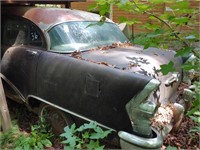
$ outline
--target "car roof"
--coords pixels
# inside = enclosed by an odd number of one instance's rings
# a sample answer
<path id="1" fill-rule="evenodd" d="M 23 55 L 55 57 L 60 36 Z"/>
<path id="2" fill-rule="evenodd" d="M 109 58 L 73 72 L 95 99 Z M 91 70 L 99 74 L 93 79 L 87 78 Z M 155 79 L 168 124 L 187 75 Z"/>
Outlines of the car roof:
<path id="1" fill-rule="evenodd" d="M 29 20 L 30 20 L 40 27 L 42 31 L 46 30 L 55 25 L 63 22 L 74 21 L 100 21 L 101 17 L 97 14 L 92 13 L 84 11 L 70 9 L 62 8 L 47 8 L 41 7 L 23 6 L 5 6 L 7 7 L 2 7 L 2 14 L 10 15 L 14 15 L 21 16 Z M 112 22 L 111 20 L 107 18 L 106 21 L 107 22 Z"/>

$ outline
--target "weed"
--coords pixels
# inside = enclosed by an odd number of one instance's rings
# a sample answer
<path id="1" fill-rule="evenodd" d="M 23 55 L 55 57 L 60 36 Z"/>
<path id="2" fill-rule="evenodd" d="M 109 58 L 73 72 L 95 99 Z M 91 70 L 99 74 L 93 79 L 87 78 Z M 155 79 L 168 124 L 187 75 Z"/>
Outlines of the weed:
<path id="1" fill-rule="evenodd" d="M 64 129 L 65 132 L 64 133 L 60 135 L 64 140 L 61 142 L 65 145 L 64 148 L 65 150 L 72 149 L 99 149 L 99 150 L 104 148 L 104 146 L 101 146 L 100 143 L 100 139 L 102 139 L 108 136 L 109 133 L 111 133 L 111 130 L 104 131 L 94 122 L 89 122 L 91 123 L 86 123 L 81 126 L 78 128 L 77 129 L 74 123 L 71 127 L 66 126 Z"/>

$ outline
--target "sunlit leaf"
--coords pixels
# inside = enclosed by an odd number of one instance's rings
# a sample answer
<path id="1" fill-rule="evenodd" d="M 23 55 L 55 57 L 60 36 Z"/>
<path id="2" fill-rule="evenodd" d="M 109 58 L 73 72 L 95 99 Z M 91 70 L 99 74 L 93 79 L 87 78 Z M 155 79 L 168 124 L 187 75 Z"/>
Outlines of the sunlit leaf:
<path id="1" fill-rule="evenodd" d="M 175 57 L 182 56 L 182 57 L 186 56 L 190 56 L 189 55 L 193 49 L 194 48 L 188 47 L 186 47 L 182 49 L 177 51 L 175 55 Z"/>
<path id="2" fill-rule="evenodd" d="M 93 4 L 93 5 L 88 6 L 88 11 L 92 11 L 97 10 L 97 4 Z"/>
<path id="3" fill-rule="evenodd" d="M 196 70 L 200 68 L 200 67 L 197 63 L 197 65 L 192 64 L 194 63 L 189 62 L 188 63 L 181 66 L 182 67 L 184 71 L 189 71 L 193 69 Z"/>
<path id="4" fill-rule="evenodd" d="M 88 129 L 93 129 L 97 127 L 97 124 L 95 122 L 91 122 L 88 124 L 86 123 L 77 129 L 77 131 L 81 132 L 82 131 Z"/>
<path id="5" fill-rule="evenodd" d="M 197 111 L 198 111 L 198 109 L 200 108 L 196 107 L 192 109 L 187 112 L 188 117 L 189 116 L 193 114 Z"/>
<path id="6" fill-rule="evenodd" d="M 170 71 L 171 72 L 175 71 L 174 64 L 171 60 L 168 64 L 166 64 L 160 65 L 161 69 L 159 70 L 161 71 L 163 75 L 167 75 Z"/>
<path id="7" fill-rule="evenodd" d="M 191 128 L 189 132 L 192 133 L 199 133 L 200 131 L 200 127 L 198 125 L 197 127 L 193 127 L 192 130 Z"/>
<path id="8" fill-rule="evenodd" d="M 189 18 L 187 17 L 178 17 L 180 18 L 177 17 L 173 19 L 174 23 L 179 24 L 179 25 L 187 23 L 189 20 Z"/>

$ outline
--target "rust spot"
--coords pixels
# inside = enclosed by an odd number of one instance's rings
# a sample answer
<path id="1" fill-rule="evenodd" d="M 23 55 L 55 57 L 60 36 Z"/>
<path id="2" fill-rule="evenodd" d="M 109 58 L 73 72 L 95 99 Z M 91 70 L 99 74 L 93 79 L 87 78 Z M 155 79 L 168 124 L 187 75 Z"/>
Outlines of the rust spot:
<path id="1" fill-rule="evenodd" d="M 155 53 L 152 55 L 159 56 L 159 54 Z"/>
<path id="2" fill-rule="evenodd" d="M 104 52 L 102 53 L 106 53 L 105 49 L 106 50 L 108 50 L 113 48 L 122 47 L 126 47 L 133 46 L 133 44 L 129 42 L 121 43 L 122 42 L 119 42 L 115 43 L 111 44 L 113 45 L 107 46 L 103 46 L 91 49 L 89 50 L 92 51 L 99 50 Z"/>
<path id="3" fill-rule="evenodd" d="M 81 52 L 79 51 L 73 51 L 75 52 L 71 53 L 71 56 L 78 59 L 82 59 Z"/>
<path id="4" fill-rule="evenodd" d="M 105 46 L 94 48 L 89 50 L 90 52 L 95 51 L 102 51 L 102 54 L 108 53 L 105 51 L 107 50 L 118 47 L 126 47 L 133 46 L 133 44 L 128 42 L 123 43 L 119 42 L 117 43 L 113 43 L 113 44 L 109 46 Z M 106 62 L 95 62 L 95 61 L 82 58 L 81 53 L 83 52 L 79 51 L 73 51 L 75 52 L 71 53 L 71 57 L 77 58 L 78 59 L 83 60 L 94 63 L 107 66 L 110 67 L 111 67 L 115 68 L 120 69 L 115 66 L 117 65 L 110 64 Z M 122 70 L 131 69 L 133 67 L 137 66 L 139 65 L 131 62 L 127 68 L 126 67 L 122 68 Z"/>
<path id="5" fill-rule="evenodd" d="M 97 62 L 97 64 L 105 65 L 106 66 L 113 67 L 114 69 L 115 65 L 108 64 L 107 62 Z"/>

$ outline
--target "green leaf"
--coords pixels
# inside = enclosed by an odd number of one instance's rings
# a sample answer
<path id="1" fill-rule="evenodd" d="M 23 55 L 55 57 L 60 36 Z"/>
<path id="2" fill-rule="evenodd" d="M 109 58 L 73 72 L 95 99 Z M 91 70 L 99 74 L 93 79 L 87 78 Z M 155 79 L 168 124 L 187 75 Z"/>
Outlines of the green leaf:
<path id="1" fill-rule="evenodd" d="M 78 149 L 82 149 L 82 144 L 80 143 L 75 147 Z"/>
<path id="2" fill-rule="evenodd" d="M 95 149 L 95 150 L 100 147 L 99 145 L 99 141 L 98 140 L 96 141 L 90 140 L 89 144 L 88 144 L 85 146 L 89 149 Z"/>
<path id="3" fill-rule="evenodd" d="M 64 146 L 64 150 L 74 150 L 76 148 L 69 146 Z"/>
<path id="4" fill-rule="evenodd" d="M 188 1 L 177 1 L 173 4 L 175 5 L 172 5 L 172 8 L 176 10 L 179 9 L 177 10 L 184 9 L 188 9 L 190 4 Z"/>
<path id="5" fill-rule="evenodd" d="M 29 150 L 30 149 L 30 145 L 29 144 L 25 144 L 24 147 L 25 150 Z"/>
<path id="6" fill-rule="evenodd" d="M 160 4 L 166 2 L 163 0 L 151 0 L 150 2 L 154 4 Z"/>
<path id="7" fill-rule="evenodd" d="M 69 137 L 73 135 L 76 131 L 75 127 L 76 129 L 76 125 L 74 124 L 73 123 L 69 129 L 69 126 L 66 126 L 64 129 L 65 132 L 60 135 L 62 137 Z"/>
<path id="8" fill-rule="evenodd" d="M 181 66 L 185 71 L 188 71 L 194 69 L 194 70 L 198 70 L 200 66 L 198 65 L 194 65 L 193 63 L 189 62 L 188 63 Z"/>
<path id="9" fill-rule="evenodd" d="M 179 24 L 179 25 L 187 23 L 189 20 L 189 18 L 187 17 L 179 17 L 181 18 L 177 18 L 173 19 L 174 23 Z"/>
<path id="10" fill-rule="evenodd" d="M 21 150 L 23 148 L 19 146 L 15 148 L 13 149 L 15 150 Z"/>
<path id="11" fill-rule="evenodd" d="M 123 17 L 125 16 L 120 16 L 119 19 L 120 24 L 121 23 L 129 20 L 127 19 L 129 18 Z"/>
<path id="12" fill-rule="evenodd" d="M 95 149 L 96 150 L 103 150 L 104 148 L 104 146 L 100 146 Z"/>
<path id="13" fill-rule="evenodd" d="M 88 11 L 93 11 L 97 10 L 97 4 L 93 4 L 89 6 L 88 6 L 87 10 L 88 8 Z"/>
<path id="14" fill-rule="evenodd" d="M 37 144 L 40 149 L 43 149 L 44 148 L 42 143 L 40 142 L 37 143 Z"/>
<path id="15" fill-rule="evenodd" d="M 90 124 L 86 123 L 77 129 L 77 131 L 82 132 L 84 130 L 89 129 L 93 129 L 97 127 L 97 124 L 94 122 L 92 122 L 88 123 Z"/>
<path id="16" fill-rule="evenodd" d="M 74 136 L 70 136 L 72 137 L 68 137 L 67 140 L 61 142 L 64 144 L 65 144 L 69 145 L 71 148 L 75 148 L 76 142 L 80 140 L 76 137 Z"/>
<path id="17" fill-rule="evenodd" d="M 82 134 L 82 137 L 85 139 L 89 138 L 89 134 L 90 133 L 86 132 Z"/>
<path id="18" fill-rule="evenodd" d="M 47 139 L 45 139 L 41 141 L 44 146 L 47 147 L 51 147 L 52 145 L 51 141 Z"/>
<path id="19" fill-rule="evenodd" d="M 150 47 L 150 43 L 146 43 L 144 46 L 144 49 L 146 49 Z"/>
<path id="20" fill-rule="evenodd" d="M 165 149 L 168 150 L 179 150 L 175 147 L 169 146 Z"/>
<path id="21" fill-rule="evenodd" d="M 132 25 L 136 23 L 140 23 L 140 20 L 139 22 L 137 18 L 131 19 L 127 19 L 126 17 L 122 16 L 119 17 L 119 22 L 122 23 L 122 22 L 127 24 L 128 25 Z"/>
<path id="22" fill-rule="evenodd" d="M 160 65 L 161 69 L 159 70 L 161 71 L 163 75 L 167 75 L 170 71 L 171 72 L 175 71 L 174 64 L 171 60 L 168 64 L 166 64 Z"/>
<path id="23" fill-rule="evenodd" d="M 189 116 L 190 118 L 199 124 L 200 122 L 200 117 L 193 116 Z"/>
<path id="24" fill-rule="evenodd" d="M 186 48 L 182 48 L 182 49 L 177 51 L 175 55 L 175 57 L 181 56 L 184 57 L 189 56 L 189 55 L 193 49 L 192 47 L 184 47 Z"/>
<path id="25" fill-rule="evenodd" d="M 193 114 L 197 111 L 198 111 L 199 108 L 197 107 L 193 108 L 192 109 L 188 111 L 186 115 L 190 115 L 189 116 Z"/>
<path id="26" fill-rule="evenodd" d="M 197 111 L 193 114 L 199 116 L 200 116 L 200 111 Z"/>
<path id="27" fill-rule="evenodd" d="M 191 128 L 189 132 L 192 133 L 199 133 L 200 131 L 200 127 L 193 127 L 192 130 Z"/>

